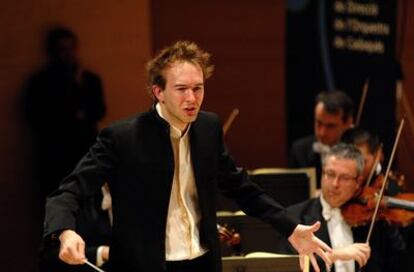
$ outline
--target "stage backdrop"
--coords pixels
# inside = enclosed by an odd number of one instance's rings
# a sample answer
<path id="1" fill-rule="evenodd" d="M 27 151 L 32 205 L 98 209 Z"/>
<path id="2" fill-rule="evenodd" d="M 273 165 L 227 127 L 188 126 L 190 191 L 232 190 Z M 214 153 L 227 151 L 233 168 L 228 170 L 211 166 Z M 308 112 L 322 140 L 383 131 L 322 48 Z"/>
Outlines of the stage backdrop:
<path id="1" fill-rule="evenodd" d="M 333 90 L 338 89 L 347 92 L 355 102 L 357 110 L 365 81 L 368 81 L 368 93 L 361 117 L 360 126 L 369 130 L 378 135 L 384 143 L 386 154 L 390 151 L 395 132 L 395 86 L 396 80 L 400 75 L 399 66 L 395 59 L 396 1 L 329 0 L 303 0 L 301 1 L 288 1 L 287 17 L 286 78 L 286 87 L 288 136 L 289 144 L 294 140 L 305 135 L 313 133 L 313 102 L 317 93 L 323 90 Z"/>

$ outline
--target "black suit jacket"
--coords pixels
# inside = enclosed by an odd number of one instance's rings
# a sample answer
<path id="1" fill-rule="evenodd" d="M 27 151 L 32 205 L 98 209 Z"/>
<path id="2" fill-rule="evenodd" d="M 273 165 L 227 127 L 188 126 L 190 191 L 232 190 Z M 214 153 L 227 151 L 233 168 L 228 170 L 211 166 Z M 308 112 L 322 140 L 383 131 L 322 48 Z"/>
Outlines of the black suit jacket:
<path id="1" fill-rule="evenodd" d="M 154 106 L 150 111 L 120 122 L 103 130 L 89 152 L 79 163 L 73 173 L 64 180 L 58 190 L 48 199 L 46 207 L 45 236 L 67 229 L 74 229 L 75 220 L 73 215 L 77 210 L 79 197 L 90 194 L 108 180 L 113 202 L 113 229 L 110 254 L 110 264 L 113 271 L 134 272 L 165 271 L 165 234 L 167 214 L 174 171 L 174 158 L 170 140 L 169 125 L 157 113 Z M 216 223 L 216 197 L 217 187 L 225 196 L 235 199 L 247 214 L 258 217 L 271 224 L 283 234 L 289 235 L 297 224 L 287 216 L 285 210 L 250 181 L 245 171 L 237 168 L 227 152 L 223 143 L 221 125 L 214 113 L 200 112 L 196 121 L 192 123 L 190 130 L 190 147 L 201 215 L 200 230 L 200 241 L 211 251 L 213 271 L 221 271 L 221 265 Z"/>
<path id="2" fill-rule="evenodd" d="M 321 172 L 322 167 L 321 166 L 321 157 L 319 153 L 314 152 L 313 147 L 313 143 L 317 141 L 315 135 L 311 135 L 300 139 L 294 142 L 290 151 L 288 162 L 288 166 L 292 168 L 312 167 L 316 167 L 317 177 L 317 188 L 320 188 Z"/>
<path id="3" fill-rule="evenodd" d="M 109 247 L 111 235 L 111 226 L 109 216 L 107 210 L 102 210 L 101 206 L 103 194 L 100 190 L 95 194 L 85 198 L 80 198 L 78 210 L 76 213 L 76 232 L 85 240 L 86 246 L 85 251 L 86 257 L 91 263 L 95 264 L 98 247 L 105 245 Z M 58 241 L 49 239 L 44 239 L 41 250 L 40 261 L 40 271 L 45 272 L 53 272 L 57 271 L 62 272 L 87 272 L 92 270 L 88 265 L 76 265 L 78 266 L 68 265 L 59 259 L 59 245 Z M 103 269 L 107 268 L 104 264 Z"/>
<path id="4" fill-rule="evenodd" d="M 364 266 L 362 271 L 372 272 L 391 271 L 398 271 L 399 257 L 405 249 L 405 243 L 397 228 L 389 225 L 385 221 L 375 223 L 370 242 L 371 250 L 371 256 L 366 266 Z M 317 221 L 321 221 L 321 228 L 314 234 L 319 238 L 330 246 L 331 246 L 331 242 L 326 222 L 322 215 L 322 206 L 319 198 L 314 198 L 291 206 L 287 209 L 290 215 L 301 223 L 304 224 L 312 224 Z M 363 226 L 361 227 L 353 227 L 352 230 L 354 242 L 363 243 L 366 241 L 369 226 Z M 282 253 L 287 253 L 291 254 L 296 252 L 288 243 L 284 238 L 281 238 L 281 242 L 278 246 L 278 251 Z M 324 271 L 325 267 L 324 263 L 319 259 L 319 267 Z M 356 271 L 358 271 L 358 266 L 355 262 L 356 267 Z M 335 271 L 334 266 L 332 271 Z"/>

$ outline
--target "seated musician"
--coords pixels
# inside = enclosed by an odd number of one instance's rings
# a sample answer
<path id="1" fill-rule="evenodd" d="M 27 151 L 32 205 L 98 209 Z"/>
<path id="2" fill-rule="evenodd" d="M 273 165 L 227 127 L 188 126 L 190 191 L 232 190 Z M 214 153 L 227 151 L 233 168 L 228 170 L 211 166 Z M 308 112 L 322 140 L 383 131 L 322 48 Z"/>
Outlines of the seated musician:
<path id="1" fill-rule="evenodd" d="M 333 250 L 331 258 L 334 262 L 333 271 L 339 272 L 346 271 L 358 271 L 358 266 L 363 267 L 363 271 L 396 271 L 398 254 L 404 250 L 405 245 L 396 228 L 384 222 L 376 222 L 369 244 L 365 244 L 369 226 L 352 227 L 347 223 L 341 213 L 341 206 L 348 202 L 354 195 L 361 185 L 364 162 L 362 155 L 353 145 L 341 143 L 333 147 L 324 158 L 322 166 L 323 172 L 321 183 L 321 197 L 314 198 L 292 206 L 288 208 L 290 214 L 304 224 L 310 224 L 319 220 L 322 224 L 316 236 L 330 245 Z M 279 247 L 279 253 L 296 253 L 282 238 Z"/>
<path id="2" fill-rule="evenodd" d="M 381 146 L 380 141 L 377 136 L 374 135 L 368 131 L 361 128 L 356 127 L 346 130 L 342 136 L 342 142 L 352 144 L 356 146 L 363 156 L 365 164 L 364 169 L 362 174 L 363 178 L 363 184 L 366 184 L 368 182 L 369 185 L 380 186 L 382 183 L 375 184 L 379 175 L 381 174 L 382 167 L 381 162 L 383 159 L 383 155 Z M 388 181 L 387 191 L 387 195 L 395 195 L 403 191 L 403 179 L 399 178 L 390 177 Z M 379 160 L 375 161 L 378 154 Z"/>
<path id="3" fill-rule="evenodd" d="M 343 92 L 339 91 L 332 91 L 330 92 L 320 92 L 316 98 L 314 110 L 314 134 L 300 139 L 294 142 L 290 151 L 288 164 L 290 168 L 316 167 L 318 182 L 317 187 L 320 188 L 321 166 L 321 161 L 324 153 L 330 150 L 328 149 L 339 142 L 344 131 L 351 127 L 353 123 L 353 102 L 350 97 Z"/>

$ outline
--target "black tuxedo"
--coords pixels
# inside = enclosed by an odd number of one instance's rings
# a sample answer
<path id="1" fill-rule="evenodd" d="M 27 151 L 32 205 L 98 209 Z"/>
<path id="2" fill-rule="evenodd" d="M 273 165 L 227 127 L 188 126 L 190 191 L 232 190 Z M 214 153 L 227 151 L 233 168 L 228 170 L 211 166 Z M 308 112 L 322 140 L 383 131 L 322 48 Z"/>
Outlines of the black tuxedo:
<path id="1" fill-rule="evenodd" d="M 370 240 L 371 252 L 371 256 L 367 264 L 362 271 L 372 272 L 391 271 L 398 271 L 398 258 L 405 249 L 405 244 L 397 228 L 393 227 L 382 221 L 376 223 Z M 321 227 L 315 234 L 317 237 L 331 246 L 331 242 L 328 230 L 327 223 L 322 215 L 322 206 L 319 198 L 315 198 L 296 204 L 287 208 L 289 215 L 303 224 L 312 224 L 317 221 L 321 221 Z M 364 226 L 360 227 L 353 227 L 352 230 L 354 242 L 363 243 L 366 241 L 367 234 L 369 226 Z M 278 246 L 278 251 L 282 253 L 296 253 L 284 238 L 281 238 L 281 242 Z M 324 272 L 325 265 L 320 259 L 319 266 Z M 356 271 L 358 271 L 356 262 L 356 267 Z M 333 271 L 335 271 L 333 266 Z"/>
<path id="2" fill-rule="evenodd" d="M 102 185 L 105 181 L 109 182 L 113 206 L 113 229 L 110 254 L 111 271 L 162 272 L 166 270 L 165 253 L 165 235 L 168 207 L 174 171 L 174 158 L 170 140 L 169 125 L 157 113 L 154 106 L 151 111 L 141 114 L 136 117 L 119 122 L 103 130 L 98 137 L 96 144 L 91 147 L 90 151 L 79 163 L 71 175 L 64 180 L 58 190 L 49 197 L 46 211 L 45 236 L 67 229 L 74 229 L 74 213 L 78 207 L 78 197 L 90 194 Z M 190 126 L 190 148 L 198 196 L 199 206 L 202 218 L 200 224 L 200 241 L 209 251 L 212 257 L 212 271 L 221 271 L 221 265 L 216 223 L 216 193 L 218 188 L 225 196 L 235 199 L 247 214 L 258 217 L 271 224 L 285 235 L 289 235 L 296 226 L 295 222 L 288 218 L 284 209 L 270 198 L 259 188 L 250 181 L 246 172 L 236 167 L 233 161 L 226 151 L 222 138 L 222 129 L 217 117 L 214 113 L 200 112 L 196 120 Z"/>
<path id="3" fill-rule="evenodd" d="M 315 135 L 311 135 L 300 139 L 294 142 L 290 151 L 288 162 L 288 166 L 292 168 L 312 167 L 316 167 L 317 179 L 317 188 L 320 188 L 321 172 L 322 167 L 321 166 L 321 158 L 320 154 L 315 152 L 313 149 L 313 144 L 317 141 Z"/>

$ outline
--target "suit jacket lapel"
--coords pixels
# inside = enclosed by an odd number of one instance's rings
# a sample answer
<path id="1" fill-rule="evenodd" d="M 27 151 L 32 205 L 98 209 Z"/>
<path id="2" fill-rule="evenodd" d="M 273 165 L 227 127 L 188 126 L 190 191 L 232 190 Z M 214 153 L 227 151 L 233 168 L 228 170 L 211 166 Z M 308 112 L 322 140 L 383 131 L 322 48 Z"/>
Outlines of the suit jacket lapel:
<path id="1" fill-rule="evenodd" d="M 203 172 L 204 170 L 202 164 L 205 151 L 202 147 L 208 146 L 208 140 L 203 131 L 202 124 L 197 120 L 191 124 L 190 133 L 190 143 L 191 159 L 192 161 L 194 174 L 199 200 L 200 205 L 204 205 L 205 201 L 205 194 L 206 190 L 204 189 L 205 183 L 202 178 L 206 176 Z"/>
<path id="2" fill-rule="evenodd" d="M 322 215 L 322 206 L 319 198 L 315 198 L 310 206 L 309 211 L 304 217 L 304 222 L 307 224 L 312 224 L 316 222 L 316 221 L 320 221 L 321 225 L 320 229 L 316 232 L 316 236 L 327 243 L 330 247 L 331 246 L 331 242 L 327 226 L 327 222 L 325 220 Z"/>

